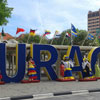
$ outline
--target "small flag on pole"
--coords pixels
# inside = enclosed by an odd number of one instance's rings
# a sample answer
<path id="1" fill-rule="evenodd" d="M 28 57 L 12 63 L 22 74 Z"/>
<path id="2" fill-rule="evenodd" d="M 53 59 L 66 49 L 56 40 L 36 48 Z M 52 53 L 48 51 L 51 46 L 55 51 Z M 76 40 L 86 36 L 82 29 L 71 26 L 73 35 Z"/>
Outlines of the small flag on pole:
<path id="1" fill-rule="evenodd" d="M 2 36 L 6 36 L 4 33 L 4 29 L 2 27 L 2 33 L 1 34 Z"/>
<path id="2" fill-rule="evenodd" d="M 47 34 L 48 35 L 52 33 L 48 30 L 45 30 L 45 32 L 43 36 L 44 38 Z"/>
<path id="3" fill-rule="evenodd" d="M 57 29 L 55 32 L 55 35 L 60 33 L 59 32 Z"/>
<path id="4" fill-rule="evenodd" d="M 23 32 L 26 31 L 22 28 L 17 28 L 16 34 L 18 34 L 19 32 Z"/>
<path id="5" fill-rule="evenodd" d="M 61 36 L 61 34 L 56 34 L 54 38 L 60 38 Z"/>
<path id="6" fill-rule="evenodd" d="M 94 38 L 94 36 L 93 35 L 89 33 L 88 35 L 88 39 L 91 40 L 95 39 Z"/>
<path id="7" fill-rule="evenodd" d="M 28 35 L 33 36 L 35 36 L 36 33 L 34 32 L 37 30 L 34 30 L 30 29 L 30 34 Z"/>
<path id="8" fill-rule="evenodd" d="M 72 36 L 73 34 L 76 38 L 77 36 L 77 34 L 76 29 L 72 23 L 71 26 L 71 30 Z"/>
<path id="9" fill-rule="evenodd" d="M 61 33 L 60 35 L 59 31 L 56 30 L 55 33 L 54 38 L 60 38 L 61 37 Z"/>
<path id="10" fill-rule="evenodd" d="M 71 37 L 71 34 L 67 32 L 66 33 L 66 37 Z"/>

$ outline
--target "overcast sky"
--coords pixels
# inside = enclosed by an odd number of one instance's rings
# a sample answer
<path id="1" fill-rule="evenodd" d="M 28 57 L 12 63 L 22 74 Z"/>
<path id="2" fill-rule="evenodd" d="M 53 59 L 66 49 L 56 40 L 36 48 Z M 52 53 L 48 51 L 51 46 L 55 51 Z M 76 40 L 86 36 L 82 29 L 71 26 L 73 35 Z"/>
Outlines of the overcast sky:
<path id="1" fill-rule="evenodd" d="M 8 0 L 8 5 L 9 7 L 13 7 L 14 9 L 12 13 L 12 17 L 9 19 L 9 23 L 5 26 L 4 27 L 5 32 L 10 34 L 14 36 L 15 36 L 17 27 L 25 29 L 25 33 L 29 33 L 30 29 L 37 29 L 37 31 L 36 33 L 41 35 L 42 34 L 45 32 L 43 31 L 47 29 L 51 31 L 51 35 L 48 36 L 51 37 L 52 37 L 55 31 L 55 30 L 59 30 L 61 32 L 67 29 L 70 29 L 71 27 L 71 22 L 76 28 L 80 29 L 84 29 L 87 30 L 87 15 L 89 10 L 94 11 L 99 10 L 100 6 L 100 0 Z M 19 33 L 18 35 L 22 34 L 23 33 Z M 0 26 L 0 30 L 1 32 L 1 28 Z"/>

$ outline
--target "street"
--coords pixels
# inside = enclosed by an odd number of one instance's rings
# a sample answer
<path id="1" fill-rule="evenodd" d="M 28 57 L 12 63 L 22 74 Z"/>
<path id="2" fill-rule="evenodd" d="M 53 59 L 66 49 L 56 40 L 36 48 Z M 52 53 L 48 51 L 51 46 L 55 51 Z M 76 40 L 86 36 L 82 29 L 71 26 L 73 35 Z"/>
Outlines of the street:
<path id="1" fill-rule="evenodd" d="M 2 85 L 0 85 L 0 98 L 11 97 L 19 96 L 32 95 L 41 94 L 54 93 L 59 92 L 74 91 L 83 90 L 96 89 L 100 89 L 100 80 L 96 81 L 88 82 L 77 82 L 79 81 L 71 82 L 64 82 L 50 81 L 46 80 L 48 81 L 42 81 L 39 83 L 31 83 L 27 84 L 17 83 L 13 83 Z M 98 98 L 99 96 L 98 94 L 92 93 L 88 95 L 71 96 L 62 96 L 58 98 L 59 97 L 50 98 L 50 100 L 56 99 L 54 100 L 59 99 L 59 100 L 61 99 L 65 99 L 63 98 L 67 99 L 67 98 L 69 99 L 70 97 L 70 100 L 72 99 L 73 100 L 75 98 L 79 98 L 83 97 L 87 99 L 89 96 L 90 98 L 93 97 L 93 98 L 97 96 Z"/>
<path id="2" fill-rule="evenodd" d="M 82 94 L 68 95 L 64 96 L 60 96 L 48 98 L 39 99 L 39 97 L 38 100 L 98 100 L 99 100 L 100 96 L 100 92 L 95 92 L 97 93 L 85 93 L 87 94 L 83 93 L 85 94 L 82 93 Z M 37 100 L 37 99 L 33 98 L 35 99 L 24 99 L 27 100 Z"/>

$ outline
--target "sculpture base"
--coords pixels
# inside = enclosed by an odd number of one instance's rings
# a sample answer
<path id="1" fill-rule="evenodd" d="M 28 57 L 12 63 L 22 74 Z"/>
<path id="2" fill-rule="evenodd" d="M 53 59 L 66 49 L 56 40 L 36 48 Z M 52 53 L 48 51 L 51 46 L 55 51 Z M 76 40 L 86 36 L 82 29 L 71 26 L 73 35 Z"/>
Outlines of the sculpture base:
<path id="1" fill-rule="evenodd" d="M 83 79 L 82 79 L 77 80 L 81 82 L 92 81 L 97 81 L 97 78 L 85 78 Z"/>
<path id="2" fill-rule="evenodd" d="M 60 78 L 62 79 L 58 79 L 55 81 L 65 82 L 76 81 L 75 79 L 66 79 Z"/>
<path id="3" fill-rule="evenodd" d="M 32 81 L 28 80 L 22 80 L 21 83 L 36 83 L 41 81 L 39 80 L 30 80 Z"/>
<path id="4" fill-rule="evenodd" d="M 6 83 L 4 81 L 0 81 L 0 85 L 2 85 Z"/>
<path id="5" fill-rule="evenodd" d="M 96 79 L 100 79 L 100 77 L 96 77 Z"/>

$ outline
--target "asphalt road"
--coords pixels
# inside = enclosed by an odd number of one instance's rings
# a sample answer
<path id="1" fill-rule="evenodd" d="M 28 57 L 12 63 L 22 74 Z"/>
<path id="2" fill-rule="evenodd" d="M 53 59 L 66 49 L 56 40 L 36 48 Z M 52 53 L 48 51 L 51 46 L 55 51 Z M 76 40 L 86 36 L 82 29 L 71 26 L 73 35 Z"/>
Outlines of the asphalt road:
<path id="1" fill-rule="evenodd" d="M 82 94 L 84 93 L 80 94 L 70 95 L 64 96 L 60 96 L 48 98 L 38 99 L 39 100 L 99 100 L 100 98 L 100 92 L 95 92 L 97 93 L 88 93 L 84 94 L 86 93 Z M 26 100 L 38 100 L 36 99 L 23 99 Z"/>

